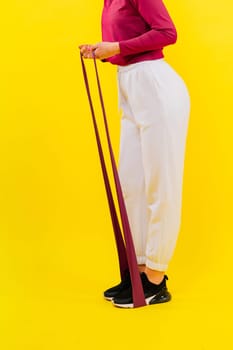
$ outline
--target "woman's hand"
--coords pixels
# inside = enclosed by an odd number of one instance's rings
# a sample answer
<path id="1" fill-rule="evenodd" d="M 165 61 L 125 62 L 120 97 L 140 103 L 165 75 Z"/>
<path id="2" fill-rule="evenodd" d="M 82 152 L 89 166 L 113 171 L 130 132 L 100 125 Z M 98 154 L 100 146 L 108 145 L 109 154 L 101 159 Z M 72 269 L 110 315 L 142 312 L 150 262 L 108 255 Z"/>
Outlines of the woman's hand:
<path id="1" fill-rule="evenodd" d="M 120 53 L 120 49 L 119 44 L 118 42 L 102 42 L 92 45 L 80 45 L 79 48 L 84 58 L 92 58 L 94 57 L 101 60 L 116 55 Z"/>

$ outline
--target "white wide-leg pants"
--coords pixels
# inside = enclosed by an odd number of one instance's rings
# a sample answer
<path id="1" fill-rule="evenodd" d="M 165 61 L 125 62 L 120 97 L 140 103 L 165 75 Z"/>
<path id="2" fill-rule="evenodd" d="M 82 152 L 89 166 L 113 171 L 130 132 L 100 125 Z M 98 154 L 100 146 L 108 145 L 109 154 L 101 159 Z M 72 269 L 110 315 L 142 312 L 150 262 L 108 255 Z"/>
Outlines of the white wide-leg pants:
<path id="1" fill-rule="evenodd" d="M 138 264 L 143 264 L 152 269 L 162 271 L 166 270 L 174 251 L 180 227 L 181 217 L 182 190 L 185 150 L 190 108 L 190 99 L 185 83 L 172 67 L 163 59 L 145 61 L 125 66 L 119 66 L 117 74 L 118 80 L 119 105 L 123 112 L 121 120 L 120 153 L 118 170 L 135 247 Z"/>

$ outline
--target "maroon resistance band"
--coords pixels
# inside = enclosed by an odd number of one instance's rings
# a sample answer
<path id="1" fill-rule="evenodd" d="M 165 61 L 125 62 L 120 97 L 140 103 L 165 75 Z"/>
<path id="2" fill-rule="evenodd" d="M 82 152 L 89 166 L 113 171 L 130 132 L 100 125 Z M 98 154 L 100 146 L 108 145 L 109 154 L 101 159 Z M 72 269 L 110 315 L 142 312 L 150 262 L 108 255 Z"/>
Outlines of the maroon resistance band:
<path id="1" fill-rule="evenodd" d="M 129 222 L 125 205 L 121 186 L 118 173 L 113 151 L 111 143 L 107 120 L 99 76 L 95 57 L 93 57 L 95 71 L 98 89 L 102 110 L 107 138 L 111 161 L 117 196 L 118 200 L 121 219 L 124 237 L 124 240 L 123 238 L 113 198 L 112 192 L 108 175 L 102 147 L 94 110 L 93 104 L 91 96 L 87 74 L 82 54 L 80 54 L 82 68 L 86 89 L 91 111 L 100 160 L 109 206 L 115 237 L 117 247 L 121 277 L 123 279 L 127 270 L 129 270 L 132 284 L 133 299 L 134 307 L 138 307 L 146 305 L 143 289 L 140 276 L 137 265 L 136 255 L 131 232 Z"/>

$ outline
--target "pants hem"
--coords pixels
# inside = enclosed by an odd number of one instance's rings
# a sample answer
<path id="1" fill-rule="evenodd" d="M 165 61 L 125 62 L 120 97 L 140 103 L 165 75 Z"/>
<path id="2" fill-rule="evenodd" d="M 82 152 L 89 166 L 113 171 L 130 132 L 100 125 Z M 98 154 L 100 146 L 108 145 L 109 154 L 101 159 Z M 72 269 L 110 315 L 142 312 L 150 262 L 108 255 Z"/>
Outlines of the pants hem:
<path id="1" fill-rule="evenodd" d="M 168 265 L 167 264 L 163 264 L 155 263 L 148 259 L 146 259 L 146 266 L 151 269 L 154 270 L 155 270 L 163 272 L 167 270 L 168 269 Z"/>
<path id="2" fill-rule="evenodd" d="M 167 270 L 168 268 L 168 264 L 161 264 L 155 263 L 152 261 L 143 256 L 138 256 L 137 259 L 137 264 L 140 265 L 146 265 L 146 267 L 150 268 L 150 269 L 159 271 L 163 272 Z"/>
<path id="3" fill-rule="evenodd" d="M 137 264 L 140 265 L 145 265 L 146 263 L 146 257 L 142 256 L 137 256 Z"/>

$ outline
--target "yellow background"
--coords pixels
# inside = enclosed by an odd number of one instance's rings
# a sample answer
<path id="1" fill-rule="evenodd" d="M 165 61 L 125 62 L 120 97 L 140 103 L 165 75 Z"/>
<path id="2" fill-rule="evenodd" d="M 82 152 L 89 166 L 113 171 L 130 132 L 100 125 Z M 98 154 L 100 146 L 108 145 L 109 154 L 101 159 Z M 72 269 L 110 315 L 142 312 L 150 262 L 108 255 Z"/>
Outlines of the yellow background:
<path id="1" fill-rule="evenodd" d="M 100 40 L 100 18 L 102 1 L 60 0 L 8 0 L 1 3 L 0 110 L 0 320 L 0 345 L 2 350 L 15 349 L 119 349 L 232 349 L 232 253 L 233 233 L 232 216 L 233 178 L 232 155 L 233 146 L 232 129 L 233 47 L 232 0 L 165 0 L 166 4 L 177 27 L 179 37 L 176 44 L 165 49 L 166 59 L 186 81 L 191 95 L 192 105 L 187 143 L 184 179 L 182 225 L 177 248 L 169 269 L 169 288 L 174 296 L 171 303 L 132 310 L 117 309 L 102 299 L 102 291 L 119 280 L 115 246 L 87 99 L 82 78 L 77 45 L 83 43 L 93 43 Z M 118 156 L 119 126 L 120 115 L 117 109 L 115 67 L 101 62 L 99 66 L 115 154 Z M 92 62 L 87 62 L 97 104 Z"/>

